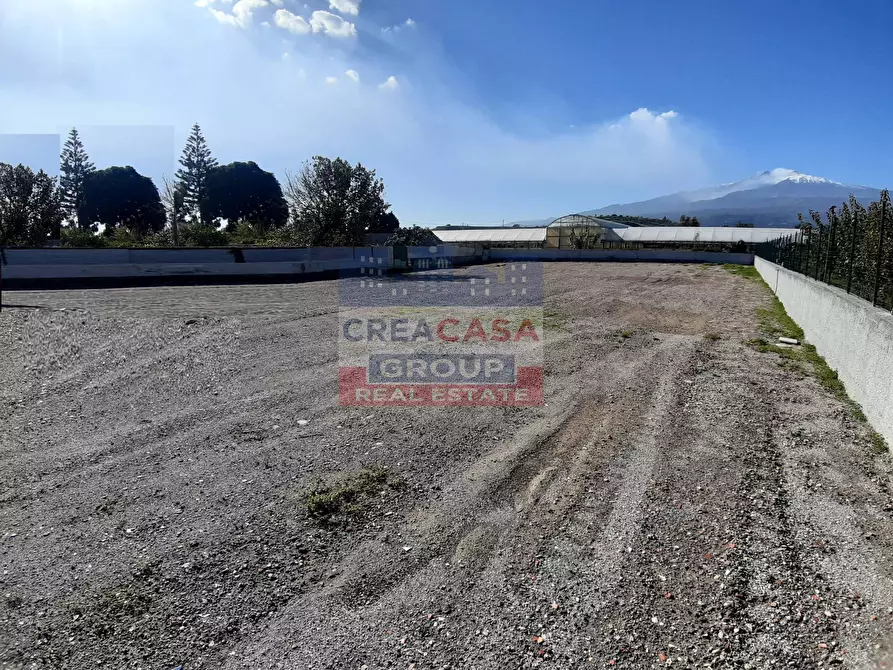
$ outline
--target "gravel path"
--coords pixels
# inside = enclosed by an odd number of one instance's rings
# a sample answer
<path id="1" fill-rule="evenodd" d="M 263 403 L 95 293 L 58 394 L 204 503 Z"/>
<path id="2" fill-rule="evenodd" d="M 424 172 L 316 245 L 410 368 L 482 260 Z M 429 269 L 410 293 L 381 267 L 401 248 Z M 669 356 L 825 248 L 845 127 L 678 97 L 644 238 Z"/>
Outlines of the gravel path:
<path id="1" fill-rule="evenodd" d="M 58 292 L 6 292 L 0 322 L 0 643 L 0 668 L 367 668 L 467 668 L 678 667 L 742 668 L 893 667 L 893 491 L 889 456 L 873 454 L 863 426 L 815 380 L 744 344 L 759 334 L 755 311 L 770 300 L 768 289 L 716 266 L 565 263 L 546 267 L 546 406 L 537 408 L 348 408 L 337 405 L 337 281 L 275 286 L 180 287 Z M 307 494 L 379 467 L 388 469 L 348 510 L 322 519 L 311 514 Z"/>

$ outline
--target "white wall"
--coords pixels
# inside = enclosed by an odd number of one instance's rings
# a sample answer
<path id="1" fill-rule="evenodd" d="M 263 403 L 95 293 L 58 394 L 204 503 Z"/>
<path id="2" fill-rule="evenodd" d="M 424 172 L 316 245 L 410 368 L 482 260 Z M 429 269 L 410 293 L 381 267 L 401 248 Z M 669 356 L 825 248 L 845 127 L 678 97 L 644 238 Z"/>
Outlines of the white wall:
<path id="1" fill-rule="evenodd" d="M 831 368 L 836 370 L 850 397 L 860 404 L 871 425 L 893 446 L 893 315 L 841 290 L 791 271 L 757 257 L 754 264 L 759 273 L 776 294 L 788 313 L 803 330 L 807 339 L 825 359 Z"/>
<path id="2" fill-rule="evenodd" d="M 616 250 L 601 249 L 591 250 L 557 249 L 514 249 L 494 248 L 489 251 L 489 260 L 570 261 L 643 262 L 717 263 L 752 265 L 754 254 L 666 249 Z"/>

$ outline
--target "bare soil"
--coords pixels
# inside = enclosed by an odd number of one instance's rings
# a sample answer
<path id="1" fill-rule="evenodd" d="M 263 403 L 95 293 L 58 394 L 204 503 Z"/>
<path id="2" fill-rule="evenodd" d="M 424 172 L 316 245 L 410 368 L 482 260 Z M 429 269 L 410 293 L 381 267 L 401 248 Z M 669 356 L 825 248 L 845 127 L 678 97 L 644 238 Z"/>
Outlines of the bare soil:
<path id="1" fill-rule="evenodd" d="M 771 300 L 766 287 L 716 266 L 566 263 L 546 267 L 546 407 L 350 408 L 337 405 L 337 281 L 278 286 L 198 287 L 4 293 L 0 334 L 0 668 L 328 668 L 495 669 L 545 667 L 872 668 L 893 666 L 893 505 L 890 457 L 873 451 L 864 426 L 812 377 L 745 343 L 759 335 L 755 310 Z"/>

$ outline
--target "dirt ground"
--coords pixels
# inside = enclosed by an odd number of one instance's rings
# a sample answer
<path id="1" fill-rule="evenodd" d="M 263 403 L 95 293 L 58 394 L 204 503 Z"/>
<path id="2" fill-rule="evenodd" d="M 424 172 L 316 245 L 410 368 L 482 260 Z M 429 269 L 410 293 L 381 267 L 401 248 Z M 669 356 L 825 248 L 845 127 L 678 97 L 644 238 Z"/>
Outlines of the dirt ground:
<path id="1" fill-rule="evenodd" d="M 461 669 L 648 667 L 754 668 L 893 667 L 893 505 L 890 456 L 873 452 L 864 426 L 814 379 L 745 344 L 759 335 L 755 310 L 771 300 L 767 288 L 718 266 L 566 263 L 547 266 L 545 308 L 553 323 L 545 335 L 545 407 L 360 408 L 337 405 L 337 281 L 275 286 L 196 287 L 4 293 L 0 335 L 0 668 L 202 668 Z M 312 515 L 310 492 L 347 490 L 355 486 L 353 502 L 327 516 Z"/>

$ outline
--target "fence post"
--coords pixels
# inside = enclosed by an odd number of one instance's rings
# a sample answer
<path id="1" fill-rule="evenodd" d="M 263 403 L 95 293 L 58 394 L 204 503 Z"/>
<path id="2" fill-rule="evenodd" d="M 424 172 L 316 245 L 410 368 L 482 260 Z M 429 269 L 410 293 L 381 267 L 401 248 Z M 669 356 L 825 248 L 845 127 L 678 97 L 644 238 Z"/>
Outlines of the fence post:
<path id="1" fill-rule="evenodd" d="M 873 295 L 873 305 L 876 306 L 878 301 L 878 297 L 881 275 L 881 270 L 883 259 L 884 238 L 886 209 L 887 205 L 887 199 L 883 197 L 882 201 L 880 225 L 878 250 L 876 260 L 875 277 Z"/>
<path id="2" fill-rule="evenodd" d="M 820 227 L 819 229 L 817 243 L 815 269 L 814 278 L 819 280 L 822 270 L 822 256 L 824 237 L 825 239 L 824 230 Z"/>
<path id="3" fill-rule="evenodd" d="M 800 271 L 808 277 L 809 275 L 809 256 L 812 246 L 812 227 L 809 230 L 809 235 L 806 234 L 807 231 L 803 230 L 803 235 L 806 239 L 806 265 L 802 267 Z"/>
<path id="4" fill-rule="evenodd" d="M 851 230 L 851 240 L 849 256 L 849 262 L 847 284 L 846 291 L 851 294 L 851 289 L 855 262 L 856 240 L 858 233 L 858 217 L 857 210 L 853 209 L 850 214 L 852 223 Z"/>

